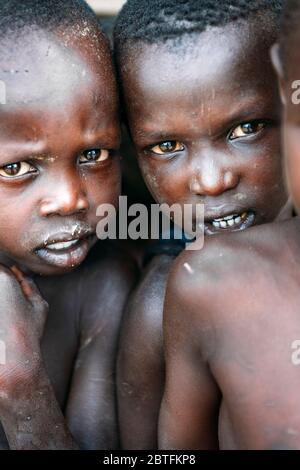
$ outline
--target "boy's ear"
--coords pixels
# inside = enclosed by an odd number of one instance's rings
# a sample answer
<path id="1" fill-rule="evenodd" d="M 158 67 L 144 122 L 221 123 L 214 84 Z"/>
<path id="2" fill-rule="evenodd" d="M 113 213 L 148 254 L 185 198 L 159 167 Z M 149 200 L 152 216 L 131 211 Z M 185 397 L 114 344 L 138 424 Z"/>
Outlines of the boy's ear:
<path id="1" fill-rule="evenodd" d="M 286 103 L 286 99 L 284 91 L 284 74 L 283 67 L 280 55 L 280 47 L 278 43 L 275 43 L 271 48 L 270 54 L 272 63 L 277 75 L 278 79 L 279 90 L 282 103 L 285 105 Z"/>

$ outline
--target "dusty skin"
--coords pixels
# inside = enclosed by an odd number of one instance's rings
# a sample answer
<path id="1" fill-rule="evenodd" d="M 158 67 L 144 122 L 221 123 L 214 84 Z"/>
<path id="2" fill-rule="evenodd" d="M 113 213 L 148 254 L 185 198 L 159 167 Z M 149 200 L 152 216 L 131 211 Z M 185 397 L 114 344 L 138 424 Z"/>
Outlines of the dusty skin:
<path id="1" fill-rule="evenodd" d="M 145 181 L 157 202 L 188 204 L 205 203 L 205 233 L 220 239 L 226 233 L 245 230 L 254 225 L 259 225 L 273 221 L 286 203 L 287 198 L 282 177 L 280 146 L 279 107 L 280 103 L 276 79 L 269 56 L 269 49 L 275 39 L 272 32 L 264 35 L 260 24 L 242 24 L 212 30 L 189 38 L 178 49 L 170 44 L 145 45 L 138 42 L 129 49 L 121 60 L 120 68 L 130 130 L 138 153 L 138 159 Z M 136 291 L 128 308 L 126 324 L 123 331 L 118 364 L 118 381 L 121 434 L 123 447 L 127 449 L 157 449 L 157 422 L 164 380 L 164 361 L 162 355 L 162 317 L 166 282 L 173 259 L 164 256 L 153 261 Z M 215 220 L 235 214 L 236 223 L 232 220 L 223 227 Z"/>
<path id="2" fill-rule="evenodd" d="M 292 360 L 293 342 L 300 338 L 299 306 L 300 278 L 299 272 L 300 252 L 300 221 L 298 217 L 283 223 L 276 223 L 252 228 L 240 234 L 226 235 L 218 240 L 210 239 L 206 242 L 206 249 L 196 254 L 183 253 L 176 261 L 169 279 L 164 316 L 164 336 L 166 348 L 166 387 L 160 417 L 160 447 L 166 449 L 300 449 L 299 387 L 300 383 L 299 367 Z"/>
<path id="3" fill-rule="evenodd" d="M 5 56 L 6 45 L 1 44 L 0 80 L 6 83 L 7 103 L 0 107 L 0 257 L 1 340 L 6 344 L 6 365 L 0 365 L 0 418 L 3 428 L 1 435 L 1 448 L 20 449 L 113 449 L 119 446 L 115 396 L 115 367 L 118 338 L 123 308 L 135 277 L 135 267 L 117 248 L 105 243 L 96 246 L 96 209 L 102 202 L 116 204 L 120 191 L 120 173 L 118 149 L 120 142 L 117 93 L 111 58 L 107 42 L 97 29 L 86 36 L 77 35 L 65 29 L 62 35 L 51 36 L 39 30 L 10 45 L 11 55 Z M 90 260 L 83 262 L 92 248 Z"/>

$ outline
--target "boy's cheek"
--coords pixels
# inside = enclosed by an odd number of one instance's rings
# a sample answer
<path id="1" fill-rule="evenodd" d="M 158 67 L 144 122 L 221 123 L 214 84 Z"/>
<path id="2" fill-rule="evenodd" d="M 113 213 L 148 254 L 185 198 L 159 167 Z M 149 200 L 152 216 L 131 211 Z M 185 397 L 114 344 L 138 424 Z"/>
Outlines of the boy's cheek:
<path id="1" fill-rule="evenodd" d="M 121 172 L 117 171 L 113 176 L 109 175 L 105 178 L 93 178 L 88 186 L 88 198 L 90 202 L 90 210 L 92 213 L 92 215 L 96 215 L 96 210 L 99 205 L 104 204 L 111 204 L 117 207 L 118 203 L 118 199 L 121 193 Z"/>
<path id="2" fill-rule="evenodd" d="M 188 164 L 182 165 L 182 160 L 176 157 L 172 159 L 168 160 L 164 157 L 160 158 L 153 158 L 147 155 L 148 156 L 139 156 L 139 166 L 144 180 L 151 193 L 157 202 L 170 204 L 178 202 L 183 198 L 186 192 L 187 182 L 189 177 Z"/>

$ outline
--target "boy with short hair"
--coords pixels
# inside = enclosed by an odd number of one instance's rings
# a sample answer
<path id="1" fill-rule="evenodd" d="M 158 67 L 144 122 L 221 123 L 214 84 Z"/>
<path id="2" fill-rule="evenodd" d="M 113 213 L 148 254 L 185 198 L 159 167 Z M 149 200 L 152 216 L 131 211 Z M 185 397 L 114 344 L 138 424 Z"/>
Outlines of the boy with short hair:
<path id="1" fill-rule="evenodd" d="M 205 449 L 219 447 L 223 449 L 300 449 L 300 413 L 299 398 L 300 382 L 299 365 L 300 323 L 299 319 L 300 289 L 299 265 L 300 261 L 300 223 L 298 217 L 281 223 L 269 224 L 253 228 L 239 235 L 235 234 L 222 237 L 219 241 L 209 240 L 204 251 L 192 257 L 187 252 L 176 261 L 169 283 L 164 316 L 167 378 L 160 418 L 160 446 L 164 448 Z M 280 44 L 272 48 L 272 57 L 279 77 L 284 107 L 284 120 L 283 124 L 288 182 L 295 206 L 299 209 L 299 108 L 295 100 L 295 82 L 300 75 L 298 46 L 300 14 L 300 1 L 287 1 L 283 18 Z M 184 271 L 184 263 L 189 263 L 191 274 Z"/>
<path id="2" fill-rule="evenodd" d="M 217 235 L 243 231 L 253 226 L 275 221 L 287 201 L 281 169 L 279 96 L 269 54 L 270 47 L 277 39 L 281 1 L 256 0 L 252 2 L 229 0 L 222 2 L 210 0 L 194 0 L 186 1 L 156 0 L 152 1 L 128 0 L 119 17 L 115 31 L 115 51 L 130 131 L 137 150 L 139 163 L 146 183 L 158 203 L 205 205 L 205 235 Z M 122 334 L 118 367 L 120 420 L 123 446 L 127 448 L 154 448 L 157 444 L 157 424 L 164 383 L 164 364 L 162 338 L 162 315 L 167 278 L 175 258 L 163 256 L 154 258 L 130 302 Z M 191 271 L 190 264 L 180 262 L 188 279 Z M 190 252 L 186 258 L 198 257 L 198 253 Z M 203 267 L 201 276 L 206 277 L 206 271 Z M 217 243 L 223 237 L 213 237 Z"/>
<path id="3" fill-rule="evenodd" d="M 117 203 L 120 188 L 118 100 L 113 67 L 108 42 L 102 33 L 97 18 L 84 1 L 76 0 L 27 0 L 23 2 L 0 0 L 0 80 L 3 85 L 0 112 L 0 295 L 1 300 L 0 335 L 2 350 L 0 369 L 0 420 L 3 427 L 0 438 L 1 448 L 20 449 L 83 449 L 116 448 L 118 444 L 114 376 L 117 342 L 122 311 L 134 278 L 134 268 L 108 244 L 96 247 L 96 209 L 102 203 Z M 96 259 L 71 272 L 82 263 L 92 248 Z"/>

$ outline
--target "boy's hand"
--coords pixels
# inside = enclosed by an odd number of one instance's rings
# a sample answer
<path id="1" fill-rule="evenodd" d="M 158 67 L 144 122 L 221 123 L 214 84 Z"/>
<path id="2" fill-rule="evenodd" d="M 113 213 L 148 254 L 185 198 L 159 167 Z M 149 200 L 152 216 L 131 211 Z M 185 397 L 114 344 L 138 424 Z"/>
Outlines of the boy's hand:
<path id="1" fill-rule="evenodd" d="M 22 392 L 23 385 L 32 379 L 39 369 L 41 363 L 40 342 L 43 332 L 48 310 L 48 305 L 41 296 L 34 282 L 28 278 L 16 267 L 9 269 L 0 265 L 0 298 L 1 306 L 0 323 L 0 404 L 3 404 L 1 397 L 10 397 Z M 4 390 L 6 394 L 1 394 Z"/>
<path id="2" fill-rule="evenodd" d="M 24 295 L 24 299 L 27 304 L 28 312 L 35 326 L 35 331 L 38 335 L 38 339 L 41 340 L 43 333 L 48 311 L 49 307 L 47 302 L 43 299 L 36 285 L 33 280 L 27 277 L 16 266 L 12 266 L 11 270 L 15 276 L 18 281 L 22 291 Z"/>
<path id="3" fill-rule="evenodd" d="M 0 265 L 0 418 L 10 449 L 30 450 L 37 449 L 77 449 L 78 447 L 70 433 L 43 364 L 40 347 L 40 342 L 43 332 L 48 310 L 48 306 L 41 296 L 34 282 L 28 278 L 16 267 L 9 269 Z"/>

